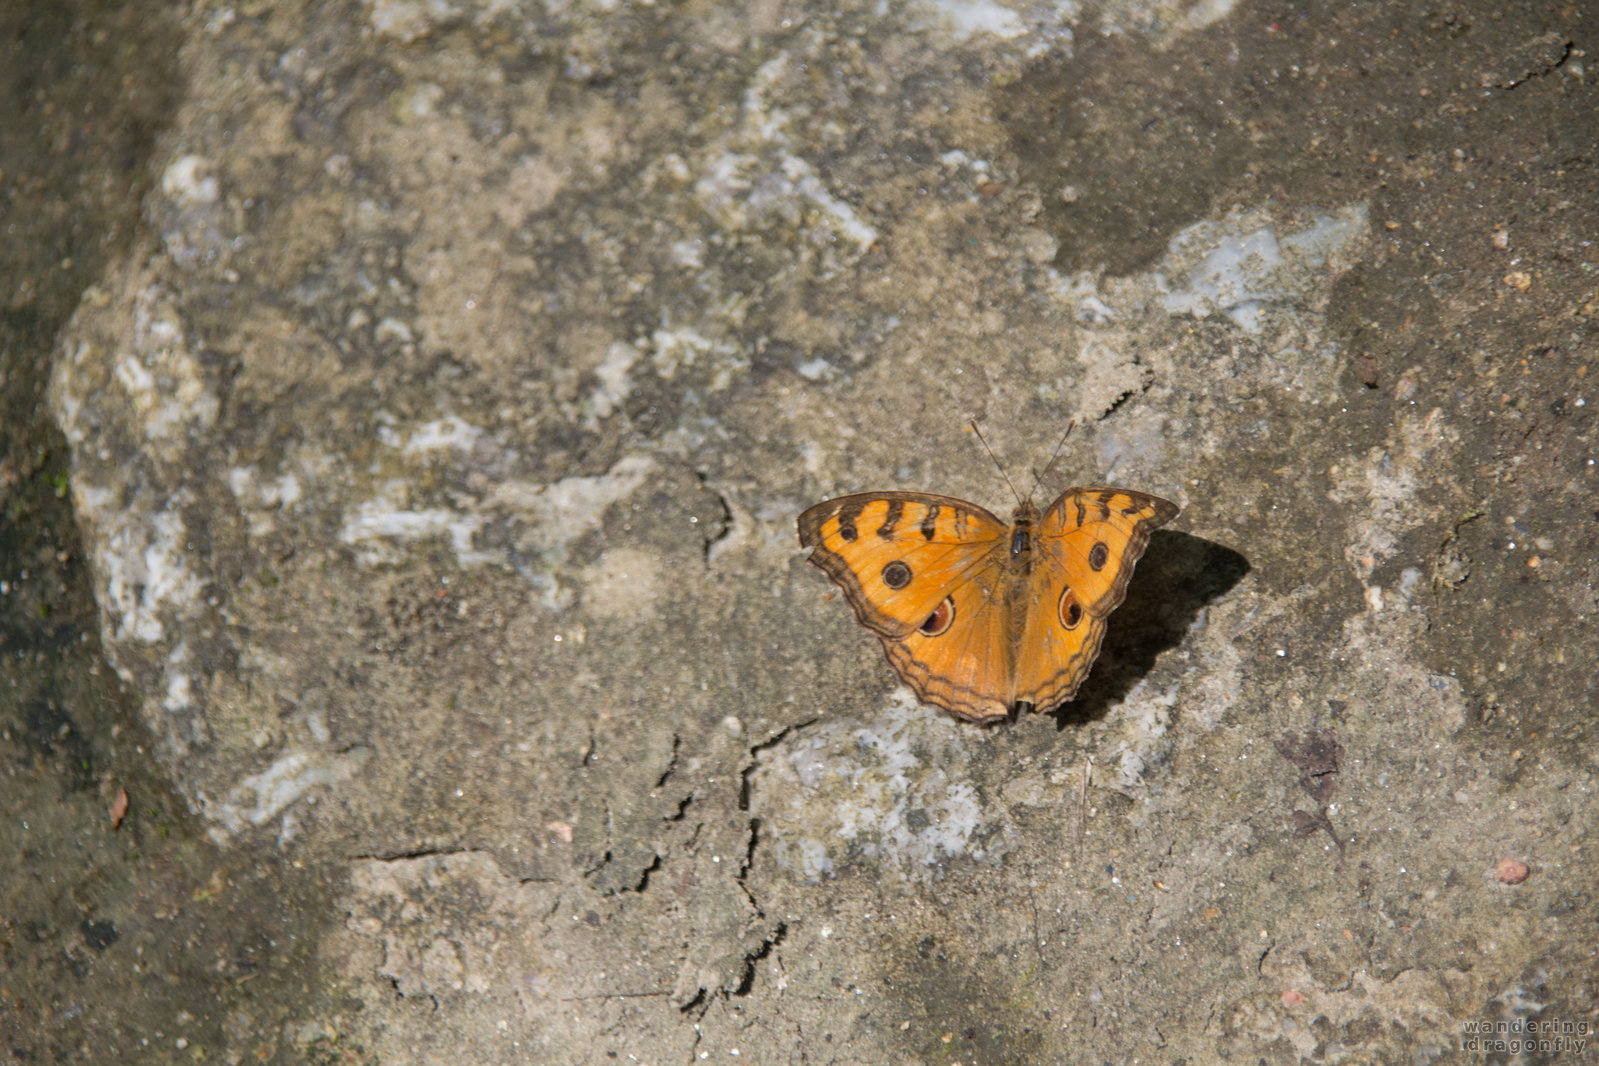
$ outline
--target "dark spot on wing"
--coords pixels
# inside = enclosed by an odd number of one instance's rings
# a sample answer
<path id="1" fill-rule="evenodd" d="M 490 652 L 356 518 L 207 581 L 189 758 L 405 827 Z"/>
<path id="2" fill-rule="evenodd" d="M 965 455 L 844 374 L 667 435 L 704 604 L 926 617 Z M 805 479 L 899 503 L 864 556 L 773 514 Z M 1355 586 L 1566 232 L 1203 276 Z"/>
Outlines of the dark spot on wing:
<path id="1" fill-rule="evenodd" d="M 946 597 L 918 629 L 921 633 L 928 636 L 937 636 L 947 631 L 953 623 L 955 615 L 955 608 L 952 597 Z"/>
<path id="2" fill-rule="evenodd" d="M 1078 602 L 1074 593 L 1069 588 L 1063 591 L 1058 604 L 1058 618 L 1063 627 L 1069 630 L 1076 628 L 1083 618 L 1083 608 Z"/>
<path id="3" fill-rule="evenodd" d="M 858 539 L 859 535 L 857 524 L 858 518 L 865 504 L 858 502 L 853 502 L 841 507 L 838 513 L 840 537 L 847 542 L 852 542 Z"/>

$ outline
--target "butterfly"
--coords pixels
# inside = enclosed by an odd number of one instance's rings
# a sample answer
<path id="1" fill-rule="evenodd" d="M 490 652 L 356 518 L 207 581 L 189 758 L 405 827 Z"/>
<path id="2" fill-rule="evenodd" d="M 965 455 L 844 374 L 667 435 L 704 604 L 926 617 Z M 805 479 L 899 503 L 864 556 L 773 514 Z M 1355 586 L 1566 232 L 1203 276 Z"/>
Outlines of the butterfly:
<path id="1" fill-rule="evenodd" d="M 891 665 L 922 702 L 937 705 L 968 721 L 994 721 L 1026 708 L 1046 712 L 1073 698 L 1099 652 L 1110 613 L 1123 601 L 1126 587 L 1153 531 L 1178 515 L 1177 505 L 1147 493 L 1112 487 L 1070 487 L 1041 514 L 1029 498 L 1018 503 L 1009 525 L 979 505 L 947 496 L 891 491 L 844 496 L 811 506 L 797 518 L 800 544 L 813 550 L 809 560 L 840 586 L 859 623 L 879 637 Z"/>

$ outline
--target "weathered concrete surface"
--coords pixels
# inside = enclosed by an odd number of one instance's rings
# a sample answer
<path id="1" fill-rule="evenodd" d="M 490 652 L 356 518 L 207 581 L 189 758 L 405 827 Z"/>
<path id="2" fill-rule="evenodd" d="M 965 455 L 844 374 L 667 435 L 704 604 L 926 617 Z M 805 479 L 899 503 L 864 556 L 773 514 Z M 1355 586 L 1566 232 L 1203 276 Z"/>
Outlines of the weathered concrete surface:
<path id="1" fill-rule="evenodd" d="M 442 1062 L 773 1061 L 1426 1060 L 1460 1048 L 1466 1022 L 1487 1017 L 1592 1024 L 1594 895 L 1580 856 L 1594 833 L 1594 554 L 1595 78 L 1578 54 L 1594 27 L 1572 13 L 1541 23 L 1458 14 L 1126 6 L 1092 15 L 992 6 L 689 8 L 384 3 L 196 10 L 186 26 L 188 93 L 161 152 L 143 240 L 90 291 L 60 345 L 51 404 L 73 449 L 72 496 L 92 558 L 106 654 L 137 693 L 163 764 L 218 846 L 338 871 L 303 993 L 268 1036 L 262 1010 L 213 1029 L 208 1056 Z M 878 487 L 934 489 L 1003 506 L 999 480 L 962 426 L 972 416 L 1016 472 L 1038 464 L 1071 418 L 1070 481 L 1123 483 L 1180 501 L 1185 514 L 1153 542 L 1082 700 L 1061 715 L 981 731 L 910 705 L 868 639 L 794 548 L 793 515 L 825 494 Z M 1504 858 L 1528 863 L 1526 881 L 1495 877 Z"/>

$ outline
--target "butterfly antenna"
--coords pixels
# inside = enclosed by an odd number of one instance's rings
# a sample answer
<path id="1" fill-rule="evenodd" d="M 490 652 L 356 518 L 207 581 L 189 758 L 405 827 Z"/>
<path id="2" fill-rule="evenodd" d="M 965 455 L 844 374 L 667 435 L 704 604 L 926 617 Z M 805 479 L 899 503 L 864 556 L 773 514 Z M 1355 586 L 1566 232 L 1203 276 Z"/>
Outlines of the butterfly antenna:
<path id="1" fill-rule="evenodd" d="M 1075 425 L 1075 418 L 1069 422 L 1050 459 L 1041 473 L 1035 472 L 1035 479 L 1032 490 L 1029 494 L 1029 498 L 1047 476 L 1055 465 Z"/>
<path id="2" fill-rule="evenodd" d="M 1007 473 L 981 432 L 975 419 L 970 419 L 969 425 L 990 456 L 1017 500 L 1019 507 L 1023 502 L 1022 497 L 1017 493 L 1014 485 Z"/>

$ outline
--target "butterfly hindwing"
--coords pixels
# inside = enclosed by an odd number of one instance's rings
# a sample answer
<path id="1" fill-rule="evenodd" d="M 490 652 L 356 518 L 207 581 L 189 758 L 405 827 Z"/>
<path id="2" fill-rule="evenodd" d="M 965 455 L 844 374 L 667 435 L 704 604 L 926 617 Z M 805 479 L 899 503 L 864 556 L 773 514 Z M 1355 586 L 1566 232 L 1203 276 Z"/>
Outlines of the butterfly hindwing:
<path id="1" fill-rule="evenodd" d="M 1032 603 L 1017 654 L 1015 700 L 1029 704 L 1037 711 L 1045 712 L 1073 698 L 1097 657 L 1107 628 L 1107 619 L 1084 613 L 1074 621 L 1056 621 L 1053 607 L 1059 597 L 1050 591 L 1051 582 L 1040 580 L 1034 583 L 1040 594 L 1028 597 Z"/>
<path id="2" fill-rule="evenodd" d="M 956 587 L 992 561 L 995 550 L 1003 550 L 1008 526 L 979 506 L 949 497 L 905 492 L 885 492 L 844 496 L 813 506 L 799 516 L 800 543 L 813 549 L 810 559 L 840 586 L 861 624 L 887 639 L 900 640 L 917 631 Z"/>
<path id="3" fill-rule="evenodd" d="M 1014 648 L 1009 597 L 1011 589 L 1000 566 L 991 564 L 954 588 L 924 625 L 901 639 L 881 638 L 888 660 L 921 701 L 943 707 L 963 718 L 980 721 L 1007 717 L 1012 704 Z"/>

